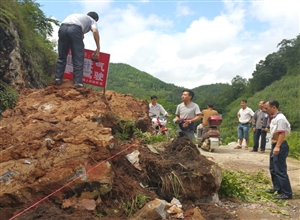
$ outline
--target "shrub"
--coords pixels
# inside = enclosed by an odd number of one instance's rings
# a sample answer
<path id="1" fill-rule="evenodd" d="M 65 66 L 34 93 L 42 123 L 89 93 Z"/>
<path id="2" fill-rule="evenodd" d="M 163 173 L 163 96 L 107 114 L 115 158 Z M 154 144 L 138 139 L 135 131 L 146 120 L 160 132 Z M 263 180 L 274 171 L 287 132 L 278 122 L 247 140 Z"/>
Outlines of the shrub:
<path id="1" fill-rule="evenodd" d="M 15 105 L 17 101 L 18 94 L 16 90 L 15 90 L 11 87 L 0 81 L 0 112 L 10 108 L 13 108 Z"/>
<path id="2" fill-rule="evenodd" d="M 287 141 L 289 145 L 290 149 L 289 156 L 298 159 L 296 160 L 300 160 L 300 132 L 291 132 L 291 134 L 287 137 Z"/>

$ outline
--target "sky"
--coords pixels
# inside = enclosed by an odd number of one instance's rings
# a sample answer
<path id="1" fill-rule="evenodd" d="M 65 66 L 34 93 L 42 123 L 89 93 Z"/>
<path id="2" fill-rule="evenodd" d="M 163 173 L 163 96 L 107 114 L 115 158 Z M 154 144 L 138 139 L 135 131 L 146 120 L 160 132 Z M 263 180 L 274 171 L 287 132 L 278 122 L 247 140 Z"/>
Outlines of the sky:
<path id="1" fill-rule="evenodd" d="M 115 63 L 126 63 L 165 82 L 191 89 L 203 85 L 218 83 L 230 83 L 233 78 L 238 75 L 247 79 L 251 78 L 257 64 L 260 60 L 264 60 L 267 55 L 278 50 L 277 45 L 284 39 L 295 39 L 299 33 L 300 27 L 300 0 L 225 1 L 193 0 L 188 1 L 148 0 L 134 0 L 130 1 L 124 0 L 106 1 L 92 0 L 70 1 L 48 0 L 38 0 L 42 10 L 47 17 L 53 17 L 61 22 L 71 13 L 82 13 L 86 14 L 90 11 L 96 11 L 99 15 L 98 27 L 100 36 L 100 51 L 111 55 L 110 62 Z M 96 47 L 92 33 L 87 33 L 84 40 L 86 49 L 96 50 Z M 51 40 L 58 41 L 57 31 L 59 27 L 55 26 Z"/>

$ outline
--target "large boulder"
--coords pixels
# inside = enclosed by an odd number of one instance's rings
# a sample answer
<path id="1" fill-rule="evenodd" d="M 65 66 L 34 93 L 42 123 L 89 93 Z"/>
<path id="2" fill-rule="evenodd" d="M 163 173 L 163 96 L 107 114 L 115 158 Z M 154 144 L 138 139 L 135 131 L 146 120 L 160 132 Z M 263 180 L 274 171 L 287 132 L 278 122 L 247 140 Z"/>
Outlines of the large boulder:
<path id="1" fill-rule="evenodd" d="M 174 197 L 178 199 L 182 202 L 188 201 L 219 202 L 217 193 L 222 181 L 222 170 L 217 164 L 207 159 L 205 156 L 201 155 L 196 145 L 194 145 L 188 138 L 182 137 L 184 138 L 176 138 L 170 143 L 156 148 L 160 155 L 153 157 L 154 153 L 146 148 L 140 149 L 142 155 L 140 162 L 148 177 L 146 182 L 142 184 L 149 185 L 153 187 L 157 187 L 157 192 L 161 198 L 169 201 Z"/>

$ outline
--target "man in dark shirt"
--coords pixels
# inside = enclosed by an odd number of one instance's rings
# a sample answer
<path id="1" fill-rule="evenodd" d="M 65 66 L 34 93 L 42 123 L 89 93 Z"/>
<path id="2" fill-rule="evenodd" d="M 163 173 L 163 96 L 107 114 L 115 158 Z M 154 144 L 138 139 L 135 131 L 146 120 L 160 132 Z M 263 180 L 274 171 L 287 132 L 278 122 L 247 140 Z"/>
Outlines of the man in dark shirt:
<path id="1" fill-rule="evenodd" d="M 259 144 L 259 140 L 261 136 L 260 150 L 259 153 L 263 153 L 265 152 L 266 140 L 266 135 L 268 131 L 269 127 L 269 116 L 263 111 L 263 107 L 264 101 L 260 101 L 259 104 L 259 109 L 256 111 L 255 112 L 252 121 L 252 126 L 254 133 L 254 146 L 252 150 L 249 151 L 253 152 L 257 152 L 258 150 Z"/>

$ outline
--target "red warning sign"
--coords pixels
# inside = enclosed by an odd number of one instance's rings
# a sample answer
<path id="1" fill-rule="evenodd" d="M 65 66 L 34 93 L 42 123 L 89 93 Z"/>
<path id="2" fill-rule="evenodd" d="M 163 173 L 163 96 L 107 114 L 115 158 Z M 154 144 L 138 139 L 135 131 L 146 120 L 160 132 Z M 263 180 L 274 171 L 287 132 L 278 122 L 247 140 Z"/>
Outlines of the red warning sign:
<path id="1" fill-rule="evenodd" d="M 107 83 L 109 66 L 110 54 L 108 54 L 100 52 L 99 61 L 100 62 L 93 62 L 91 59 L 92 55 L 94 51 L 85 49 L 84 61 L 83 76 L 83 83 L 89 84 L 105 88 Z M 68 79 L 73 80 L 73 67 L 72 56 L 71 51 L 69 51 L 66 68 L 64 74 L 64 78 Z"/>

